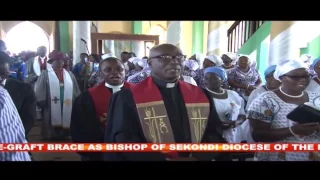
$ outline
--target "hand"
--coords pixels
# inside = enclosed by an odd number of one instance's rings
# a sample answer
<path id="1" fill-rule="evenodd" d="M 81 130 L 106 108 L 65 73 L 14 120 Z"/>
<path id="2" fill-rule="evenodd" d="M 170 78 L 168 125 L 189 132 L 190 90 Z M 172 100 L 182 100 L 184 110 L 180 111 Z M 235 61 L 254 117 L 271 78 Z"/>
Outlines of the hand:
<path id="1" fill-rule="evenodd" d="M 222 128 L 225 130 L 229 129 L 234 127 L 234 121 L 227 121 L 225 122 L 221 122 Z"/>
<path id="2" fill-rule="evenodd" d="M 197 159 L 193 157 L 180 157 L 176 158 L 167 158 L 166 161 L 197 161 Z"/>
<path id="3" fill-rule="evenodd" d="M 249 85 L 247 89 L 248 90 L 251 92 L 257 88 L 254 86 Z"/>
<path id="4" fill-rule="evenodd" d="M 291 127 L 291 129 L 294 134 L 306 136 L 314 133 L 315 132 L 320 130 L 320 126 L 319 123 L 306 123 L 304 124 L 296 124 Z"/>

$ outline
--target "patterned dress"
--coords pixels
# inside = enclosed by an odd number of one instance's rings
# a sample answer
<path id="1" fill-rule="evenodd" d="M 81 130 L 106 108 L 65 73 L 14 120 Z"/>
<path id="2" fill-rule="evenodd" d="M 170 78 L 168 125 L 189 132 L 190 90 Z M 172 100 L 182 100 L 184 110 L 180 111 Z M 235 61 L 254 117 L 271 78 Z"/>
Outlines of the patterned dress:
<path id="1" fill-rule="evenodd" d="M 243 85 L 247 85 L 248 84 L 252 86 L 254 86 L 257 81 L 260 77 L 260 75 L 258 71 L 256 69 L 252 68 L 249 69 L 248 72 L 244 72 L 242 71 L 237 67 L 229 71 L 228 78 L 229 79 L 233 80 L 238 83 Z M 239 93 L 239 95 L 243 97 L 246 101 L 248 97 L 245 94 L 245 89 L 236 88 L 232 89 Z"/>
<path id="2" fill-rule="evenodd" d="M 204 81 L 203 83 L 204 73 L 204 69 L 197 69 L 195 72 L 196 75 L 195 75 L 194 79 L 199 87 L 204 88 L 205 88 Z"/>
<path id="3" fill-rule="evenodd" d="M 298 105 L 294 104 L 286 103 L 281 99 L 272 91 L 267 91 L 260 96 L 253 100 L 248 110 L 248 118 L 251 119 L 260 120 L 271 124 L 271 129 L 288 128 L 296 123 L 286 118 L 287 114 L 297 107 Z M 311 153 L 307 152 L 278 152 L 272 153 L 260 152 L 255 154 L 258 161 L 311 161 L 320 160 L 320 154 L 315 152 Z M 277 142 L 286 143 L 309 143 L 307 142 L 318 143 L 320 140 L 320 133 L 316 132 L 310 135 L 300 138 L 293 136 L 284 139 Z M 320 107 L 320 94 L 313 92 L 308 92 L 309 102 L 316 106 L 316 107 Z"/>

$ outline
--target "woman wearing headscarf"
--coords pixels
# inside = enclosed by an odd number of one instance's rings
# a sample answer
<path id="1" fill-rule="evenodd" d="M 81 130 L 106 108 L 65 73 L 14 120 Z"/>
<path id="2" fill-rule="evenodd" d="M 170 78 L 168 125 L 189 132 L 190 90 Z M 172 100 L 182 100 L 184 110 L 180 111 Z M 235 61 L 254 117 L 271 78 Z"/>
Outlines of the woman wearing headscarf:
<path id="1" fill-rule="evenodd" d="M 276 65 L 271 65 L 265 70 L 264 75 L 266 80 L 266 84 L 261 86 L 254 90 L 253 90 L 248 99 L 246 107 L 247 110 L 249 106 L 253 100 L 263 93 L 267 91 L 272 91 L 279 88 L 281 84 L 281 82 L 275 79 L 273 75 L 276 68 Z"/>
<path id="2" fill-rule="evenodd" d="M 228 72 L 235 68 L 235 64 L 236 64 L 237 57 L 236 53 L 235 53 L 230 52 L 223 54 L 221 58 L 223 62 L 223 64 L 221 66 L 226 72 L 228 75 Z"/>
<path id="3" fill-rule="evenodd" d="M 198 53 L 193 55 L 188 59 L 195 60 L 199 65 L 201 70 L 203 63 L 204 59 L 204 55 L 202 54 Z"/>
<path id="4" fill-rule="evenodd" d="M 316 92 L 320 92 L 320 57 L 316 59 L 315 59 L 312 64 L 311 67 L 314 72 L 314 74 L 313 78 L 310 83 L 306 90 L 309 91 Z"/>
<path id="5" fill-rule="evenodd" d="M 245 55 L 241 55 L 238 59 L 237 61 L 237 65 L 233 70 L 232 69 L 228 75 L 228 82 L 231 87 L 241 96 L 247 101 L 248 97 L 251 93 L 252 91 L 258 87 L 259 87 L 262 82 L 259 73 L 256 69 L 251 67 L 252 63 L 250 57 Z"/>
<path id="6" fill-rule="evenodd" d="M 300 61 L 306 64 L 307 66 L 308 68 L 309 66 L 310 73 L 313 75 L 315 75 L 315 73 L 312 67 L 313 62 L 312 59 L 313 61 L 313 56 L 309 54 L 302 54 L 300 57 Z"/>
<path id="7" fill-rule="evenodd" d="M 205 69 L 209 67 L 220 66 L 222 65 L 222 60 L 219 56 L 215 55 L 209 55 L 204 58 L 203 64 L 202 67 L 204 68 L 196 70 L 196 77 L 195 75 L 194 79 L 197 83 L 197 85 L 203 88 L 205 87 L 203 82 L 204 74 Z"/>
<path id="8" fill-rule="evenodd" d="M 128 59 L 128 64 L 127 62 L 129 69 L 130 70 L 126 70 L 126 74 L 125 78 L 127 81 L 129 77 L 139 72 L 139 70 L 137 70 L 137 65 L 136 67 L 137 61 L 138 63 L 141 59 L 136 57 L 132 57 Z"/>
<path id="9" fill-rule="evenodd" d="M 199 65 L 197 61 L 190 59 L 186 61 L 185 62 L 185 68 L 183 74 L 185 76 L 189 76 L 193 78 L 196 76 L 196 70 L 198 70 L 200 66 Z"/>
<path id="10" fill-rule="evenodd" d="M 300 124 L 290 120 L 286 116 L 293 110 L 300 105 L 308 102 L 320 108 L 320 94 L 317 92 L 310 92 L 304 91 L 310 82 L 311 76 L 305 64 L 299 61 L 293 60 L 286 60 L 278 64 L 274 73 L 274 78 L 282 83 L 279 89 L 272 91 L 267 91 L 255 99 L 253 101 L 250 105 L 247 113 L 250 123 L 253 140 L 257 142 L 288 143 L 299 143 L 319 142 L 320 140 L 319 132 L 316 131 L 320 129 L 319 124 L 306 123 L 308 124 Z M 278 152 L 270 153 L 260 152 L 255 154 L 258 161 L 312 161 L 320 159 L 319 152 Z"/>
<path id="11" fill-rule="evenodd" d="M 245 121 L 246 117 L 244 109 L 244 100 L 235 92 L 231 90 L 226 90 L 221 87 L 223 83 L 227 78 L 227 75 L 223 68 L 219 67 L 210 67 L 206 68 L 204 74 L 205 74 L 204 79 L 205 91 L 209 96 L 212 100 L 216 107 L 216 110 L 220 118 L 222 125 L 224 129 L 223 135 L 226 140 L 230 143 L 239 143 L 242 141 L 241 136 L 241 130 L 240 125 Z"/>
<path id="12" fill-rule="evenodd" d="M 272 65 L 267 68 L 264 73 L 266 80 L 266 84 L 262 86 L 257 88 L 258 89 L 253 90 L 248 99 L 247 105 L 246 106 L 246 110 L 248 110 L 249 106 L 253 100 L 260 96 L 262 94 L 268 91 L 272 91 L 277 89 L 280 87 L 281 83 L 281 82 L 275 79 L 273 75 L 276 68 L 276 65 Z M 247 141 L 249 143 L 254 142 L 251 135 L 249 121 L 246 121 L 241 125 L 243 134 L 242 135 L 243 138 L 242 139 Z"/>
<path id="13" fill-rule="evenodd" d="M 144 68 L 146 65 L 147 67 L 147 60 L 145 59 L 135 58 L 137 59 L 134 59 L 132 63 L 134 64 L 135 68 L 135 70 L 131 72 L 133 72 L 133 74 L 132 75 L 128 77 L 127 81 L 130 82 L 131 79 L 135 77 L 140 75 L 140 74 Z M 131 57 L 129 60 L 130 62 Z"/>

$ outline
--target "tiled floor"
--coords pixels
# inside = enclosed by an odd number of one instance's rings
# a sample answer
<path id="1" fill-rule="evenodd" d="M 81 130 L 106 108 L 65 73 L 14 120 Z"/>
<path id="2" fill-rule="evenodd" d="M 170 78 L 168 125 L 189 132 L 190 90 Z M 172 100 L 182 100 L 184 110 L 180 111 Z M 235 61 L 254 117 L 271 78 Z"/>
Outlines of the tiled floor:
<path id="1" fill-rule="evenodd" d="M 38 153 L 32 153 L 34 161 L 80 161 L 80 158 L 78 154 L 74 153 L 47 153 L 42 152 Z M 29 143 L 30 142 L 34 142 L 32 143 L 41 142 L 41 143 L 46 142 L 41 138 L 40 133 L 40 122 L 37 122 L 36 125 L 31 131 L 28 136 Z M 68 142 L 67 140 L 66 142 Z"/>

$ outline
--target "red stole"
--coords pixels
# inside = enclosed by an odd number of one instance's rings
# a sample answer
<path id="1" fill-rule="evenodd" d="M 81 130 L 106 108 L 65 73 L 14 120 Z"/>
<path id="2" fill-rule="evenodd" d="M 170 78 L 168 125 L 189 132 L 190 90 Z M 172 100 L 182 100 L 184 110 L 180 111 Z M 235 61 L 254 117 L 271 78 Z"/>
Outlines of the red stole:
<path id="1" fill-rule="evenodd" d="M 64 73 L 63 69 L 62 69 L 58 71 L 58 73 L 55 71 L 56 74 L 58 79 L 59 79 L 59 83 L 62 83 L 63 85 L 64 81 L 64 76 L 63 78 Z"/>
<path id="2" fill-rule="evenodd" d="M 88 89 L 88 91 L 91 96 L 94 103 L 95 108 L 97 117 L 99 118 L 101 126 L 102 126 L 104 129 L 106 124 L 107 112 L 108 108 L 110 99 L 112 95 L 112 92 L 105 86 L 105 82 L 103 82 L 99 84 L 100 85 Z M 131 84 L 126 82 L 124 82 L 124 88 L 130 88 Z"/>
<path id="3" fill-rule="evenodd" d="M 149 143 L 175 143 L 174 134 L 173 134 L 169 118 L 160 92 L 158 88 L 154 82 L 153 83 L 152 77 L 149 77 L 143 81 L 139 84 L 131 88 L 134 100 L 136 104 L 138 114 L 140 119 L 140 123 L 145 137 Z M 208 99 L 201 89 L 199 87 L 186 83 L 182 81 L 177 81 L 184 100 L 186 106 L 190 128 L 191 134 L 192 143 L 200 143 L 203 137 L 206 127 L 208 120 L 210 109 L 210 104 Z M 175 153 L 168 154 L 172 157 L 176 157 L 178 155 Z"/>
<path id="4" fill-rule="evenodd" d="M 151 142 L 156 143 L 175 143 L 168 115 L 164 105 L 164 103 L 159 90 L 155 83 L 153 82 L 152 77 L 149 77 L 131 89 L 135 103 L 136 103 L 138 112 L 140 119 L 141 124 L 145 134 L 146 139 Z M 200 143 L 205 130 L 210 110 L 210 104 L 208 99 L 201 89 L 199 87 L 186 83 L 182 81 L 178 81 L 181 93 L 187 109 L 190 127 L 192 143 Z"/>
<path id="5" fill-rule="evenodd" d="M 46 70 L 47 58 L 48 57 L 45 57 L 43 63 L 42 62 L 41 58 L 40 57 L 39 55 L 38 60 L 40 67 L 40 69 L 41 71 Z"/>

